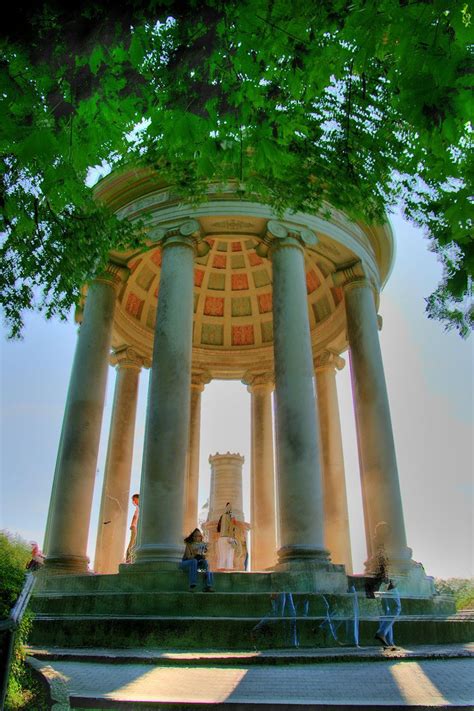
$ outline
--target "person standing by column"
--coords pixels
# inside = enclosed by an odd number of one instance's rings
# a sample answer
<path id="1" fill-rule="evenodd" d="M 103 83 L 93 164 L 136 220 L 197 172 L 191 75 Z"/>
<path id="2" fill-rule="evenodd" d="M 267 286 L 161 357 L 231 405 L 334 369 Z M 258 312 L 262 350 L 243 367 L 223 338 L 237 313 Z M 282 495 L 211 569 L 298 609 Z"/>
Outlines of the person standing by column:
<path id="1" fill-rule="evenodd" d="M 126 555 L 126 563 L 131 563 L 133 562 L 135 546 L 136 542 L 138 521 L 139 517 L 139 495 L 135 493 L 132 497 L 132 501 L 135 508 L 130 527 L 130 531 L 131 531 L 129 544 L 127 548 Z"/>

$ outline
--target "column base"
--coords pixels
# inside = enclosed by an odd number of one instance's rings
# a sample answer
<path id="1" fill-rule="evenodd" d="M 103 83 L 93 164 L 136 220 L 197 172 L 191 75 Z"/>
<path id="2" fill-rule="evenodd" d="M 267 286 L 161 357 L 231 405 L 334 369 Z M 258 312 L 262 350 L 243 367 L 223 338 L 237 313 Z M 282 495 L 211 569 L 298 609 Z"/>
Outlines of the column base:
<path id="1" fill-rule="evenodd" d="M 139 565 L 158 564 L 168 564 L 168 567 L 162 567 L 159 569 L 167 569 L 169 570 L 176 569 L 176 565 L 181 562 L 184 550 L 184 545 L 162 544 L 142 544 L 137 547 L 135 551 L 135 562 L 131 565 L 135 566 Z"/>
<path id="2" fill-rule="evenodd" d="M 89 558 L 85 556 L 47 556 L 44 565 L 41 569 L 44 574 L 53 575 L 78 574 L 92 574 L 89 568 Z"/>
<path id="3" fill-rule="evenodd" d="M 295 544 L 297 545 L 289 545 L 281 547 L 277 552 L 278 560 L 275 570 L 280 569 L 279 566 L 286 564 L 303 564 L 303 567 L 306 563 L 329 564 L 330 560 L 329 551 L 323 548 L 319 548 L 309 545 Z"/>
<path id="4" fill-rule="evenodd" d="M 347 578 L 343 566 L 328 563 L 324 564 L 318 564 L 314 562 L 309 563 L 292 563 L 278 564 L 273 571 L 272 580 L 272 585 L 275 591 L 296 592 L 333 593 L 346 593 L 348 589 Z"/>
<path id="5" fill-rule="evenodd" d="M 313 546 L 294 545 L 281 547 L 278 552 L 279 561 L 273 569 L 273 572 L 280 574 L 274 578 L 274 583 L 277 589 L 296 592 L 301 590 L 328 593 L 347 593 L 347 576 L 343 565 L 331 564 L 327 549 L 322 548 L 318 549 Z"/>

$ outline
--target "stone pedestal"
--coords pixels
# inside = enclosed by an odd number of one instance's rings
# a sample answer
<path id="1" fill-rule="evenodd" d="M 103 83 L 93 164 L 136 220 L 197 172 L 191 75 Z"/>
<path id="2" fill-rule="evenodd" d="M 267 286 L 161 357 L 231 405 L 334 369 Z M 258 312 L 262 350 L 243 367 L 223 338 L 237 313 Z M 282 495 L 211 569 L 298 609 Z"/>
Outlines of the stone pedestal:
<path id="1" fill-rule="evenodd" d="M 121 282 L 122 269 L 111 266 L 109 271 L 92 282 L 88 291 L 82 324 L 80 328 L 70 382 L 56 467 L 45 541 L 46 571 L 61 573 L 78 573 L 88 571 L 87 544 L 106 386 L 113 319 L 117 291 Z"/>
<path id="2" fill-rule="evenodd" d="M 102 494 L 94 566 L 95 572 L 109 574 L 118 572 L 118 565 L 124 561 L 124 552 L 128 520 L 127 519 L 130 493 L 130 484 L 139 378 L 140 372 L 143 362 L 131 348 L 124 348 L 113 354 L 112 362 L 116 365 L 117 375 Z"/>
<path id="3" fill-rule="evenodd" d="M 315 369 L 318 400 L 322 458 L 324 501 L 324 518 L 325 544 L 328 549 L 333 563 L 344 565 L 347 573 L 352 573 L 352 561 L 343 451 L 335 371 L 344 367 L 344 360 L 336 354 L 325 351 L 314 361 Z"/>

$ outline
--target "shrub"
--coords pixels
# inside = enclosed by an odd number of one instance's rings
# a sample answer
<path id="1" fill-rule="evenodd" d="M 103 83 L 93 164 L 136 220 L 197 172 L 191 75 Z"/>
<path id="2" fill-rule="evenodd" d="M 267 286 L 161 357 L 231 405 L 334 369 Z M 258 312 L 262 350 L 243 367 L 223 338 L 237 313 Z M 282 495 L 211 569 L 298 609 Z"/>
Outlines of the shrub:
<path id="1" fill-rule="evenodd" d="M 33 614 L 27 610 L 16 632 L 5 707 L 6 711 L 28 710 L 35 711 L 42 711 L 49 708 L 45 698 L 42 686 L 31 670 L 25 663 L 25 645 L 33 622 Z M 30 557 L 30 547 L 26 541 L 19 536 L 0 530 L 0 617 L 4 618 L 8 616 L 22 589 L 25 577 L 25 567 Z"/>
<path id="2" fill-rule="evenodd" d="M 0 618 L 7 617 L 21 590 L 24 582 L 25 574 L 25 567 L 30 557 L 30 548 L 26 541 L 19 536 L 11 534 L 5 531 L 0 531 Z"/>
<path id="3" fill-rule="evenodd" d="M 440 594 L 453 594 L 455 599 L 456 609 L 459 610 L 474 607 L 474 579 L 455 578 L 443 579 L 437 578 L 435 581 L 435 585 L 436 591 Z"/>

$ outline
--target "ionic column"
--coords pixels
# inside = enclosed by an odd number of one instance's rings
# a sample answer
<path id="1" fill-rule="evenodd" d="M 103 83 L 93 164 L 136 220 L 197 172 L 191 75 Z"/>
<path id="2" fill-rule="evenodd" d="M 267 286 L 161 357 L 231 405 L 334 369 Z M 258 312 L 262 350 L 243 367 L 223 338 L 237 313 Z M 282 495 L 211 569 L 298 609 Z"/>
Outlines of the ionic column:
<path id="1" fill-rule="evenodd" d="M 342 440 L 335 371 L 343 368 L 345 363 L 343 358 L 329 351 L 325 351 L 314 360 L 319 414 L 323 478 L 325 544 L 329 551 L 333 563 L 344 564 L 347 573 L 352 573 L 352 562 L 344 464 Z"/>
<path id="2" fill-rule="evenodd" d="M 86 572 L 89 563 L 86 553 L 104 402 L 113 320 L 116 297 L 125 270 L 109 264 L 108 271 L 90 284 L 86 301 L 83 320 L 79 333 L 69 387 L 48 518 L 46 561 L 46 567 L 53 572 L 72 573 Z"/>
<path id="3" fill-rule="evenodd" d="M 127 526 L 127 519 L 130 491 L 130 484 L 139 378 L 143 360 L 132 348 L 126 347 L 113 353 L 111 360 L 117 371 L 114 399 L 99 517 L 94 569 L 98 573 L 109 574 L 118 572 L 118 566 L 123 560 Z"/>
<path id="4" fill-rule="evenodd" d="M 262 373 L 258 374 L 246 373 L 243 380 L 251 396 L 251 553 L 252 570 L 257 571 L 275 566 L 276 560 L 276 530 L 275 485 L 273 450 L 272 402 L 271 395 L 273 388 L 273 373 Z"/>
<path id="5" fill-rule="evenodd" d="M 313 367 L 306 290 L 303 244 L 316 244 L 316 236 L 308 230 L 290 232 L 284 225 L 275 221 L 268 221 L 266 238 L 273 268 L 273 308 L 277 463 L 278 483 L 280 548 L 278 554 L 280 564 L 289 563 L 291 567 L 301 561 L 327 562 L 328 555 L 324 545 L 323 516 L 323 502 L 319 456 L 319 426 L 316 420 L 315 396 L 313 382 Z"/>
<path id="6" fill-rule="evenodd" d="M 334 275 L 335 283 L 344 287 L 348 337 L 350 348 L 351 374 L 358 441 L 364 511 L 369 558 L 372 553 L 372 540 L 377 524 L 385 522 L 389 528 L 388 552 L 394 570 L 406 569 L 412 551 L 407 547 L 404 521 L 390 411 L 380 346 L 376 310 L 372 286 L 366 278 L 362 267 L 359 263 Z"/>
<path id="7" fill-rule="evenodd" d="M 210 382 L 211 378 L 209 373 L 202 371 L 197 371 L 192 373 L 191 381 L 190 424 L 189 444 L 187 462 L 187 471 L 185 487 L 185 500 L 183 532 L 187 536 L 198 524 L 198 504 L 199 482 L 200 438 L 201 406 L 201 395 L 204 389 L 206 383 Z"/>
<path id="8" fill-rule="evenodd" d="M 195 220 L 188 221 L 159 235 L 154 230 L 154 239 L 161 241 L 163 253 L 152 365 L 149 388 L 140 498 L 140 515 L 134 567 L 138 570 L 149 564 L 174 570 L 182 555 L 185 468 L 189 437 L 193 300 L 193 265 L 199 237 L 199 223 Z"/>

